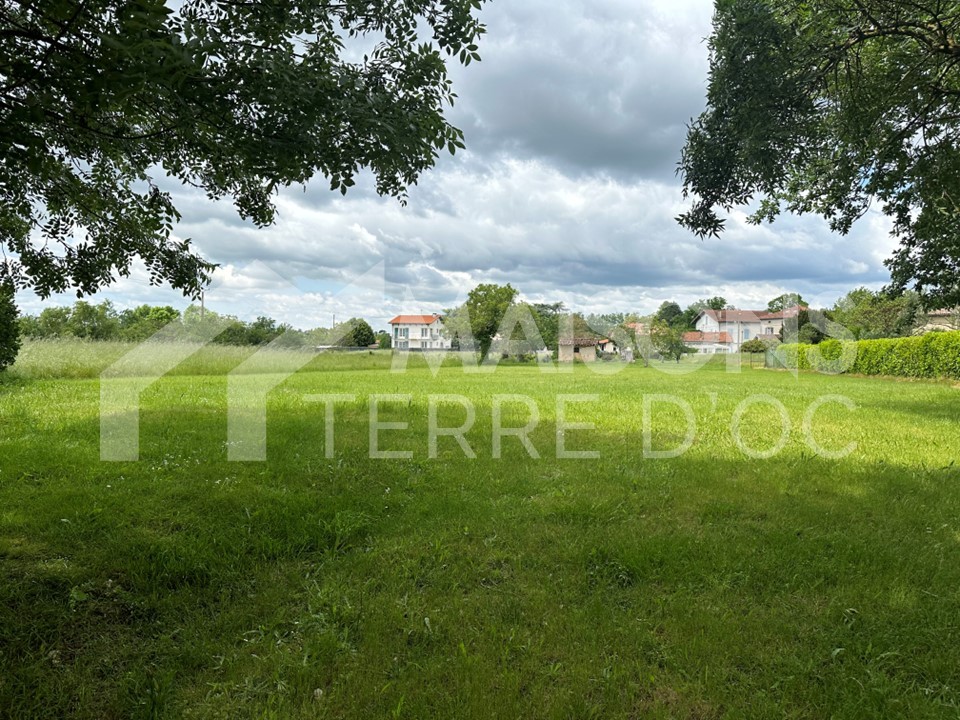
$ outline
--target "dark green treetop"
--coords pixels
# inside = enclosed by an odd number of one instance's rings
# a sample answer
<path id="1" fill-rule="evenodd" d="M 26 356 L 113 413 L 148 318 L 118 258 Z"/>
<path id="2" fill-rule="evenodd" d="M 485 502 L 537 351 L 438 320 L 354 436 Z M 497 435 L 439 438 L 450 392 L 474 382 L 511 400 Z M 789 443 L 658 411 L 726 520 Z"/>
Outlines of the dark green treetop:
<path id="1" fill-rule="evenodd" d="M 691 123 L 679 166 L 686 194 L 694 204 L 677 220 L 702 237 L 721 233 L 725 223 L 719 212 L 756 202 L 752 222 L 772 221 L 781 211 L 819 214 L 835 232 L 844 234 L 874 205 L 890 218 L 899 247 L 887 261 L 894 291 L 915 286 L 928 308 L 960 305 L 960 40 L 960 13 L 955 2 L 872 0 L 716 0 L 710 47 L 710 71 L 706 111 Z"/>
<path id="2" fill-rule="evenodd" d="M 467 64 L 479 58 L 476 44 L 484 29 L 476 17 L 483 0 L 257 0 L 184 0 L 176 10 L 161 0 L 0 0 L 0 246 L 6 259 L 0 270 L 20 287 L 31 287 L 42 296 L 72 288 L 87 295 L 130 271 L 134 258 L 142 258 L 154 283 L 165 282 L 196 297 L 214 267 L 171 233 L 179 215 L 170 194 L 153 177 L 167 173 L 181 183 L 203 189 L 210 198 L 231 198 L 241 216 L 262 227 L 274 220 L 273 197 L 279 188 L 324 176 L 332 188 L 345 193 L 361 169 L 372 171 L 378 193 L 401 198 L 446 147 L 451 153 L 462 146 L 463 134 L 447 122 L 442 111 L 455 99 L 443 53 Z M 356 50 L 363 41 L 370 48 L 364 56 Z"/>

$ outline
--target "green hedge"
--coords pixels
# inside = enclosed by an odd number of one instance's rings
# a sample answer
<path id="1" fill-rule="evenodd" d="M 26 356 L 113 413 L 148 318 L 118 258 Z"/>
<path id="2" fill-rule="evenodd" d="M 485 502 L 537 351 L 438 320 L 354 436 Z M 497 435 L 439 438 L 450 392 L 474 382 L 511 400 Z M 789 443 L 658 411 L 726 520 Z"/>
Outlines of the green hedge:
<path id="1" fill-rule="evenodd" d="M 826 340 L 818 345 L 798 344 L 782 345 L 768 352 L 766 364 L 770 367 L 796 368 L 834 374 L 845 372 L 868 375 L 884 375 L 923 378 L 960 378 L 960 331 L 950 332 L 933 332 L 921 336 L 844 342 L 836 340 Z"/>

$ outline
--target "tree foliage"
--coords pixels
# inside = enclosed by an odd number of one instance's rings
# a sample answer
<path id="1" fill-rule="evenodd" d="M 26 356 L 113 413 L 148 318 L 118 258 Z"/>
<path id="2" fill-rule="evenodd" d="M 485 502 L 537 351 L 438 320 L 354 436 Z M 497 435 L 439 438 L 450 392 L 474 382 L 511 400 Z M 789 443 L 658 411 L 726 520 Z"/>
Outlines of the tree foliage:
<path id="1" fill-rule="evenodd" d="M 480 284 L 470 291 L 464 304 L 457 308 L 447 311 L 444 318 L 444 330 L 448 337 L 458 339 L 462 345 L 463 340 L 468 337 L 472 339 L 481 355 L 485 358 L 490 349 L 492 342 L 509 307 L 515 302 L 518 291 L 510 285 Z"/>
<path id="2" fill-rule="evenodd" d="M 578 338 L 591 338 L 598 339 L 602 334 L 586 319 L 582 313 L 576 312 L 567 315 L 563 321 L 567 332 L 571 332 L 573 337 Z"/>
<path id="3" fill-rule="evenodd" d="M 615 328 L 622 327 L 627 321 L 627 314 L 620 312 L 612 312 L 608 313 L 592 313 L 585 316 L 586 322 L 594 332 L 606 335 L 611 333 Z"/>
<path id="4" fill-rule="evenodd" d="M 767 311 L 773 313 L 780 312 L 796 306 L 805 306 L 806 304 L 801 295 L 797 293 L 785 293 L 774 298 L 768 302 Z"/>
<path id="5" fill-rule="evenodd" d="M 676 302 L 670 301 L 664 301 L 660 306 L 654 318 L 669 325 L 682 316 L 683 312 L 680 306 Z"/>
<path id="6" fill-rule="evenodd" d="M 768 348 L 768 343 L 766 343 L 759 337 L 755 337 L 742 343 L 740 347 L 741 352 L 754 354 L 757 353 L 764 353 Z"/>
<path id="7" fill-rule="evenodd" d="M 152 306 L 144 304 L 135 308 L 121 311 L 119 317 L 120 335 L 122 339 L 131 340 L 142 340 L 150 337 L 170 323 L 178 320 L 181 315 L 179 311 L 170 306 Z"/>
<path id="8" fill-rule="evenodd" d="M 820 343 L 825 337 L 823 331 L 804 317 L 802 312 L 799 318 L 799 327 L 797 337 L 797 342 L 811 345 Z"/>
<path id="9" fill-rule="evenodd" d="M 135 256 L 144 260 L 153 282 L 165 282 L 196 297 L 213 267 L 171 233 L 179 216 L 171 196 L 152 175 L 165 172 L 182 183 L 203 189 L 210 198 L 231 198 L 241 216 L 263 227 L 275 219 L 272 199 L 277 189 L 323 175 L 333 188 L 345 193 L 362 167 L 371 170 L 380 194 L 400 197 L 436 159 L 440 150 L 462 148 L 462 133 L 447 122 L 442 111 L 455 99 L 442 53 L 453 55 L 465 64 L 478 59 L 476 43 L 484 29 L 475 16 L 484 0 L 370 0 L 363 2 L 184 0 L 174 9 L 162 0 L 0 0 L 0 188 L 0 249 L 6 249 L 5 275 L 44 296 L 73 287 L 85 295 L 129 272 Z M 369 47 L 366 55 L 355 55 L 361 43 Z"/>
<path id="10" fill-rule="evenodd" d="M 817 344 L 826 337 L 824 330 L 827 325 L 827 317 L 822 311 L 811 311 L 806 308 L 801 308 L 794 318 L 785 319 L 784 323 L 776 337 L 779 342 L 799 342 L 807 344 Z"/>
<path id="11" fill-rule="evenodd" d="M 663 320 L 658 319 L 652 324 L 650 332 L 650 341 L 657 352 L 665 359 L 672 359 L 679 362 L 686 349 L 683 340 L 682 331 L 671 326 Z"/>
<path id="12" fill-rule="evenodd" d="M 558 351 L 561 317 L 566 312 L 563 302 L 554 303 L 536 303 L 531 306 L 539 332 L 546 348 L 552 351 Z"/>
<path id="13" fill-rule="evenodd" d="M 105 340 L 126 339 L 121 333 L 126 327 L 110 301 L 104 301 L 95 305 L 82 301 L 77 301 L 73 307 L 47 307 L 37 316 L 24 316 L 19 320 L 23 335 L 35 338 L 48 338 L 71 337 L 92 340 Z M 128 321 L 133 321 L 152 309 L 145 305 L 135 311 L 128 311 L 124 318 Z"/>
<path id="14" fill-rule="evenodd" d="M 832 320 L 847 328 L 857 339 L 875 339 L 911 335 L 917 323 L 920 307 L 920 300 L 917 294 L 909 291 L 897 297 L 892 297 L 888 294 L 874 291 L 861 287 L 846 294 L 843 298 L 839 299 L 830 313 Z"/>
<path id="15" fill-rule="evenodd" d="M 548 319 L 541 316 L 536 306 L 525 302 L 516 302 L 509 307 L 503 318 L 491 347 L 491 352 L 500 352 L 503 357 L 510 357 L 523 361 L 534 359 L 538 353 L 547 347 L 541 328 Z"/>
<path id="16" fill-rule="evenodd" d="M 79 300 L 71 307 L 47 307 L 37 316 L 26 315 L 20 318 L 19 327 L 24 336 L 37 339 L 77 338 L 95 341 L 115 340 L 140 342 L 149 338 L 162 329 L 173 324 L 172 336 L 187 340 L 196 339 L 204 334 L 201 329 L 212 324 L 222 325 L 223 329 L 213 341 L 220 344 L 239 345 L 263 345 L 281 337 L 286 346 L 297 346 L 305 344 L 305 334 L 264 315 L 251 322 L 245 322 L 231 316 L 221 315 L 208 309 L 202 315 L 199 306 L 190 306 L 182 314 L 173 307 L 144 305 L 118 312 L 109 300 L 95 305 Z M 320 329 L 324 334 L 332 331 Z"/>
<path id="17" fill-rule="evenodd" d="M 367 347 L 378 342 L 373 330 L 367 321 L 361 318 L 352 318 L 344 324 L 343 332 L 338 344 L 345 347 Z"/>
<path id="18" fill-rule="evenodd" d="M 915 285 L 928 307 L 960 305 L 960 15 L 956 3 L 937 0 L 816 0 L 801 3 L 790 0 L 716 0 L 710 47 L 710 72 L 706 111 L 691 124 L 680 164 L 685 194 L 695 198 L 692 207 L 677 220 L 701 236 L 720 234 L 725 223 L 718 213 L 759 200 L 752 222 L 771 221 L 781 211 L 820 214 L 838 233 L 846 233 L 874 202 L 892 219 L 894 235 L 901 243 L 888 262 L 895 290 Z"/>
<path id="19" fill-rule="evenodd" d="M 8 281 L 0 281 L 0 372 L 15 361 L 20 345 L 20 331 L 17 308 L 15 302 L 15 291 L 12 283 Z"/>

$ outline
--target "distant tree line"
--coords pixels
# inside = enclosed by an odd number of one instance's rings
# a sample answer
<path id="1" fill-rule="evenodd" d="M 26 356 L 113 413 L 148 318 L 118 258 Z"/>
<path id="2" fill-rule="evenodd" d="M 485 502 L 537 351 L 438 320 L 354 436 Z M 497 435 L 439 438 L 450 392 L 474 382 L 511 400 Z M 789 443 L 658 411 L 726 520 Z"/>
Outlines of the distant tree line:
<path id="1" fill-rule="evenodd" d="M 18 318 L 18 328 L 20 336 L 35 339 L 74 338 L 92 340 L 143 341 L 173 323 L 180 337 L 187 339 L 198 335 L 203 323 L 219 323 L 225 326 L 212 342 L 226 345 L 257 346 L 273 342 L 286 347 L 320 346 L 363 347 L 385 343 L 389 348 L 389 333 L 376 334 L 364 319 L 353 318 L 332 328 L 317 328 L 304 331 L 262 315 L 251 321 L 244 321 L 229 315 L 224 315 L 192 305 L 182 312 L 170 306 L 141 305 L 132 309 L 119 310 L 109 301 L 93 304 L 78 300 L 73 306 L 46 308 L 37 315 L 25 315 Z"/>
<path id="2" fill-rule="evenodd" d="M 683 344 L 683 333 L 695 329 L 696 318 L 704 310 L 731 310 L 735 308 L 720 296 L 697 300 L 684 309 L 675 301 L 665 301 L 653 315 L 619 312 L 585 315 L 567 310 L 562 302 L 525 302 L 511 285 L 481 284 L 474 288 L 463 305 L 444 311 L 444 332 L 457 349 L 468 339 L 484 358 L 493 350 L 522 359 L 544 349 L 556 353 L 561 334 L 592 338 L 611 337 L 621 346 L 626 339 L 636 341 L 637 322 L 644 324 L 647 348 L 664 358 L 678 359 L 691 349 Z M 37 339 L 72 338 L 95 340 L 143 341 L 173 322 L 183 338 L 200 337 L 203 323 L 217 322 L 226 325 L 213 341 L 220 344 L 256 346 L 273 342 L 286 347 L 338 346 L 391 348 L 391 335 L 384 331 L 375 332 L 363 318 L 352 318 L 331 328 L 297 329 L 263 315 L 250 322 L 192 305 L 182 312 L 170 306 L 142 306 L 118 311 L 109 300 L 95 305 L 81 300 L 68 307 L 50 307 L 35 315 L 18 316 L 10 284 L 0 284 L 0 370 L 14 361 L 21 337 Z M 766 309 L 771 313 L 802 304 L 796 323 L 800 343 L 816 344 L 825 338 L 829 323 L 841 325 L 857 339 L 895 338 L 911 335 L 924 317 L 919 296 L 911 291 L 895 296 L 861 287 L 844 295 L 830 308 L 809 310 L 800 295 L 788 293 L 772 298 Z M 533 318 L 532 328 L 510 320 L 522 317 Z M 508 327 L 506 337 L 499 332 L 506 319 Z"/>

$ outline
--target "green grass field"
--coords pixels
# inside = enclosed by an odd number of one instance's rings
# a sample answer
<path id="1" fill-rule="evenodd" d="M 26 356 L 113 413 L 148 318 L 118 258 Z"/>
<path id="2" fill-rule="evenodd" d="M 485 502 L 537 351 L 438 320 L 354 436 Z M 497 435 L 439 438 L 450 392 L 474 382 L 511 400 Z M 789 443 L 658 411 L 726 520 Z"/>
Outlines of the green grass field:
<path id="1" fill-rule="evenodd" d="M 572 374 L 544 374 L 533 366 L 502 366 L 491 374 L 468 374 L 449 364 L 435 377 L 418 357 L 404 373 L 390 373 L 390 355 L 319 356 L 268 395 L 267 462 L 227 462 L 227 373 L 253 351 L 209 347 L 142 394 L 139 462 L 99 461 L 99 372 L 127 350 L 123 345 L 31 344 L 0 385 L 0 716 L 12 718 L 483 718 L 960 717 L 960 391 L 954 383 L 837 377 L 754 369 L 729 374 L 722 361 L 683 375 L 635 365 L 605 376 L 578 365 Z M 782 451 L 767 459 L 750 458 L 731 438 L 730 425 L 739 403 L 761 394 L 783 403 L 792 427 Z M 678 458 L 644 456 L 643 397 L 671 395 L 688 402 L 697 420 L 694 444 Z M 476 425 L 464 435 L 477 457 L 469 460 L 455 438 L 439 437 L 437 459 L 429 458 L 429 395 L 464 395 L 475 406 Z M 529 439 L 541 457 L 532 459 L 517 437 L 503 437 L 501 459 L 493 458 L 493 402 L 502 393 L 531 397 L 541 416 Z M 746 407 L 739 426 L 742 443 L 762 451 L 781 437 L 781 414 L 769 403 Z M 681 408 L 658 402 L 648 424 L 652 451 L 675 449 L 687 433 Z M 371 394 L 410 395 L 380 408 L 380 421 L 410 424 L 380 433 L 381 448 L 414 453 L 410 459 L 370 459 L 368 401 Z M 567 420 L 596 426 L 562 433 L 567 449 L 599 452 L 599 459 L 557 459 L 557 395 L 597 395 L 596 401 L 568 405 Z M 839 460 L 818 456 L 804 438 L 803 417 L 818 397 L 848 397 L 857 408 L 825 403 L 812 419 L 812 440 L 831 452 L 856 442 L 856 450 Z M 307 395 L 352 393 L 356 400 L 336 405 L 335 457 L 326 458 L 324 406 Z M 448 402 L 437 410 L 443 426 L 461 425 L 466 409 Z M 528 409 L 514 402 L 503 406 L 504 425 L 524 425 Z"/>

